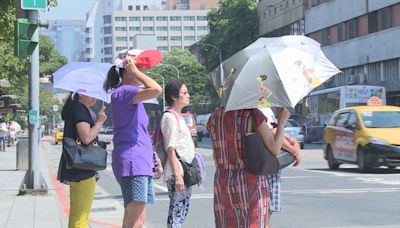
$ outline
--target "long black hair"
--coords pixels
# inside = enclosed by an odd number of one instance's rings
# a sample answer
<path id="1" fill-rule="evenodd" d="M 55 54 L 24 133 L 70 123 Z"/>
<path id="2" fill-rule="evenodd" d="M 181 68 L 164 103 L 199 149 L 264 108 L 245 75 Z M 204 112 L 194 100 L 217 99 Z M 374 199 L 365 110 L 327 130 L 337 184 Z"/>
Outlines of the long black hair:
<path id="1" fill-rule="evenodd" d="M 170 79 L 165 87 L 165 99 L 168 105 L 172 105 L 174 101 L 173 98 L 179 98 L 179 95 L 181 87 L 184 85 L 184 82 L 179 79 Z"/>
<path id="2" fill-rule="evenodd" d="M 70 115 L 71 117 L 74 106 L 75 103 L 78 102 L 79 98 L 79 94 L 77 93 L 72 93 L 72 91 L 66 100 L 62 110 L 61 115 L 62 119 L 65 121 Z"/>
<path id="3" fill-rule="evenodd" d="M 124 68 L 117 68 L 116 66 L 112 66 L 109 70 L 107 74 L 107 78 L 104 83 L 103 85 L 103 89 L 108 92 L 113 90 L 117 88 L 120 84 L 122 80 L 125 70 Z"/>

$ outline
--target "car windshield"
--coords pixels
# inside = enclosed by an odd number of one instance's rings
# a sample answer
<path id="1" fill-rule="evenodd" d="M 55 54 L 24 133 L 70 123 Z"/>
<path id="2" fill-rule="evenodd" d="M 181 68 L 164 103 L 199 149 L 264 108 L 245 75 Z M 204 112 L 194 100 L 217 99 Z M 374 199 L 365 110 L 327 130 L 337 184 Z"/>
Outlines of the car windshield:
<path id="1" fill-rule="evenodd" d="M 361 115 L 364 123 L 367 128 L 400 128 L 400 112 L 398 111 L 375 111 L 371 112 L 361 112 Z"/>
<path id="2" fill-rule="evenodd" d="M 289 121 L 288 119 L 285 125 L 285 127 L 299 127 L 299 124 L 294 120 L 289 119 Z"/>
<path id="3" fill-rule="evenodd" d="M 192 126 L 193 124 L 193 120 L 192 116 L 183 116 L 187 126 Z"/>
<path id="4" fill-rule="evenodd" d="M 59 132 L 63 132 L 64 130 L 64 128 L 58 128 L 57 132 L 58 131 Z"/>

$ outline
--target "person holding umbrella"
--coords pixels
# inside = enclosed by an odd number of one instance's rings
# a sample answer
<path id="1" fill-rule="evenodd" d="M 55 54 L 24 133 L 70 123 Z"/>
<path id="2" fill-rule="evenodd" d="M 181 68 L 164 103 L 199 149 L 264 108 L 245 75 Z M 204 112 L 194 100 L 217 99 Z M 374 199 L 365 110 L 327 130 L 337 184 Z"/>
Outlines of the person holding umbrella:
<path id="1" fill-rule="evenodd" d="M 112 91 L 111 98 L 111 113 L 113 128 L 113 138 L 114 150 L 112 154 L 112 166 L 115 177 L 120 185 L 124 201 L 125 208 L 122 228 L 143 227 L 145 222 L 146 214 L 145 205 L 154 203 L 155 199 L 155 194 L 153 184 L 153 151 L 150 136 L 147 128 L 149 120 L 143 104 L 143 101 L 159 96 L 162 91 L 161 86 L 151 78 L 141 71 L 137 66 L 141 51 L 136 49 L 127 51 L 118 56 L 116 62 L 116 66 L 112 66 L 109 71 L 103 87 L 105 91 Z"/>
<path id="2" fill-rule="evenodd" d="M 289 111 L 285 108 L 277 108 L 279 119 L 276 133 L 274 135 L 268 126 L 266 121 L 266 117 L 257 109 L 242 109 L 226 112 L 223 107 L 213 112 L 209 119 L 207 126 L 211 134 L 216 171 L 214 181 L 214 204 L 215 224 L 217 228 L 226 227 L 268 227 L 268 208 L 269 196 L 268 181 L 266 176 L 252 174 L 247 167 L 245 161 L 246 151 L 244 150 L 245 144 L 244 140 L 249 119 L 254 113 L 256 122 L 254 124 L 266 147 L 274 154 L 278 154 L 282 146 L 284 138 L 284 125 L 290 115 Z"/>
<path id="3" fill-rule="evenodd" d="M 63 183 L 69 184 L 70 188 L 70 209 L 68 227 L 71 228 L 84 228 L 88 227 L 88 220 L 94 196 L 96 184 L 96 177 L 97 171 L 91 170 L 69 169 L 67 165 L 66 157 L 62 154 L 59 165 L 58 175 L 57 179 Z M 77 93 L 71 93 L 67 99 L 62 110 L 61 116 L 65 123 L 64 126 L 64 137 L 69 137 L 76 140 L 79 139 L 82 144 L 88 144 L 95 140 L 101 128 L 107 117 L 104 111 L 104 106 L 98 111 L 97 115 L 89 108 L 96 103 L 96 99 L 89 96 Z"/>

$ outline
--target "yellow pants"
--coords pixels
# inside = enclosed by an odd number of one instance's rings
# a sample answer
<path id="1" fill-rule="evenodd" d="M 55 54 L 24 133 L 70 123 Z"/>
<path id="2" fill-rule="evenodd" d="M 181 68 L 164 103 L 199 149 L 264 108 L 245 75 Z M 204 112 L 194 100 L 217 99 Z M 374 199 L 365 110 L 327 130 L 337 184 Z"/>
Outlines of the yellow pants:
<path id="1" fill-rule="evenodd" d="M 70 182 L 70 208 L 69 221 L 68 228 L 87 228 L 88 226 L 89 215 L 94 197 L 95 189 L 96 185 L 96 181 L 95 177 L 92 177 L 79 182 Z"/>

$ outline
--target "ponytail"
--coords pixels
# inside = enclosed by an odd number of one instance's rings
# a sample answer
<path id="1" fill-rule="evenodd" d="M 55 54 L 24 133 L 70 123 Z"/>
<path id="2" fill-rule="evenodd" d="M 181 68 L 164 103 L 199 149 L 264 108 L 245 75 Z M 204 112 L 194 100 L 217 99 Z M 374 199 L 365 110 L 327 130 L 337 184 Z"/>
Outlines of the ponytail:
<path id="1" fill-rule="evenodd" d="M 103 85 L 103 89 L 108 92 L 111 90 L 115 89 L 119 86 L 121 82 L 120 78 L 122 78 L 124 73 L 124 69 L 122 68 L 117 68 L 116 66 L 112 66 L 109 70 L 107 74 L 107 78 L 104 83 Z"/>
<path id="2" fill-rule="evenodd" d="M 61 116 L 64 121 L 68 117 L 66 116 L 71 116 L 73 110 L 74 104 L 74 103 L 78 101 L 79 97 L 78 93 L 72 93 L 72 91 L 66 100 L 61 113 Z"/>

